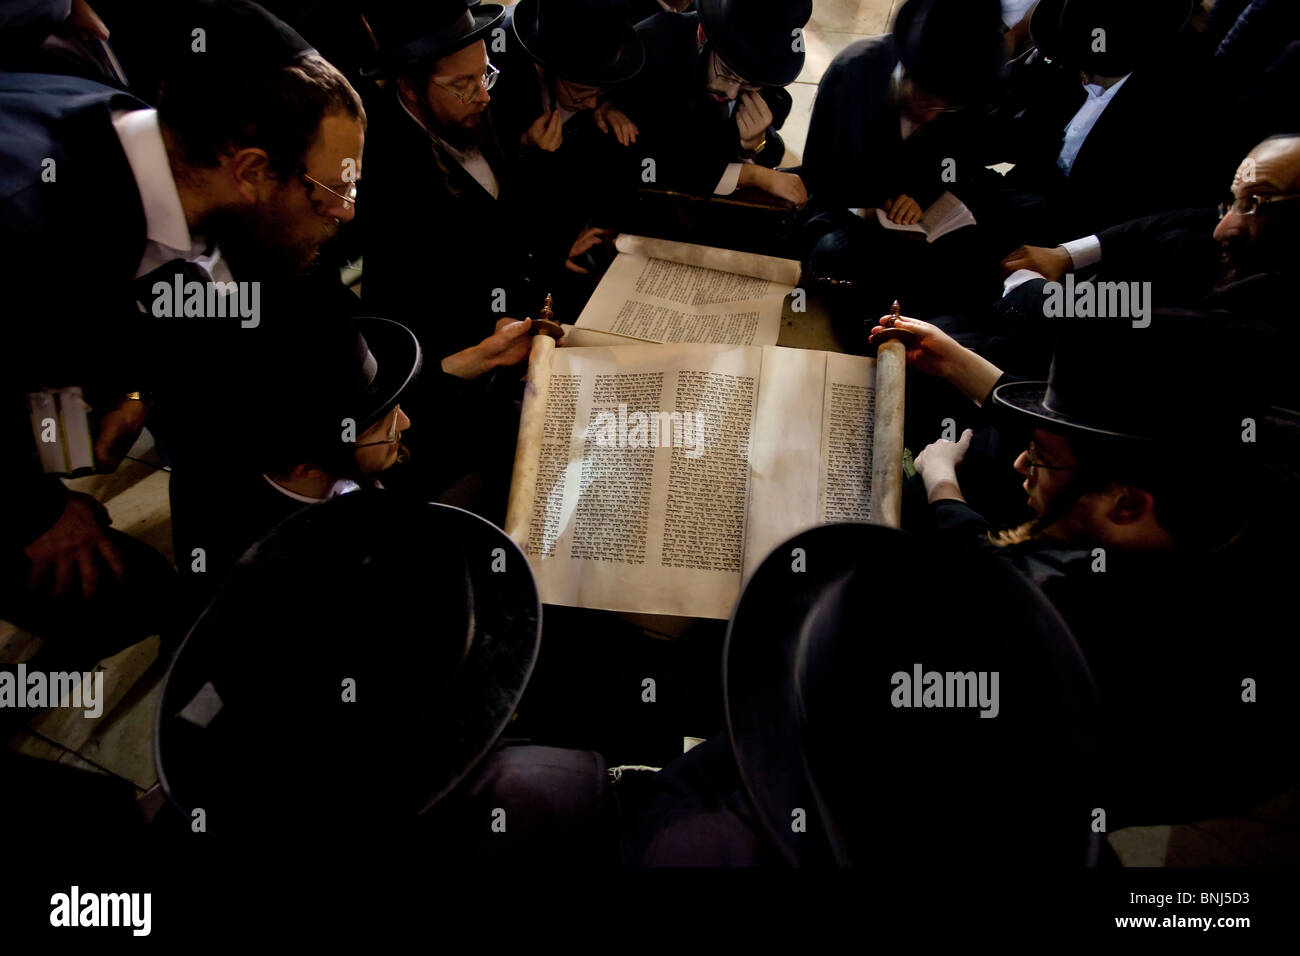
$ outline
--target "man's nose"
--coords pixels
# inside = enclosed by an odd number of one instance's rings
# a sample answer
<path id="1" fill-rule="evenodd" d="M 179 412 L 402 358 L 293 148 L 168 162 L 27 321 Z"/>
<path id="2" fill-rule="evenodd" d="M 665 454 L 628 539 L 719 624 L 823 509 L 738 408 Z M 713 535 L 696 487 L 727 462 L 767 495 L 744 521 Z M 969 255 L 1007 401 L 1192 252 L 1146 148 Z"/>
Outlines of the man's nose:
<path id="1" fill-rule="evenodd" d="M 1028 451 L 1022 451 L 1013 464 L 1014 469 L 1020 474 L 1028 476 L 1030 472 Z"/>
<path id="2" fill-rule="evenodd" d="M 404 411 L 399 408 L 396 422 L 399 435 L 411 426 L 411 421 Z"/>
<path id="3" fill-rule="evenodd" d="M 355 204 L 338 201 L 328 212 L 342 223 L 350 223 L 355 217 Z"/>
<path id="4" fill-rule="evenodd" d="M 1220 219 L 1213 233 L 1213 238 L 1217 241 L 1222 242 L 1246 232 L 1245 217 L 1230 209 L 1226 215 Z"/>

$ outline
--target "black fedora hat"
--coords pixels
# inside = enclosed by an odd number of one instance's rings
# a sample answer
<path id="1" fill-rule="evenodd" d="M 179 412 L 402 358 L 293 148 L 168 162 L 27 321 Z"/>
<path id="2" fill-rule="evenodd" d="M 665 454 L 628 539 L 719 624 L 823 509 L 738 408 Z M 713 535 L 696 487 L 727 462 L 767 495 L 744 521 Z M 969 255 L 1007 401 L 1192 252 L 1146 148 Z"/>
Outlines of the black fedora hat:
<path id="1" fill-rule="evenodd" d="M 1088 859 L 1087 768 L 1096 749 L 1096 695 L 1091 675 L 1066 625 L 1044 595 L 1008 563 L 971 547 L 865 523 L 826 525 L 804 532 L 775 549 L 748 580 L 731 620 L 724 650 L 724 687 L 727 722 L 738 771 L 769 840 L 793 865 L 983 863 L 1010 823 L 1022 825 L 1040 841 L 1026 856 L 1078 865 Z M 960 685 L 979 704 L 979 689 L 987 690 L 986 706 L 936 706 L 903 680 L 928 674 L 971 674 L 974 682 Z M 915 569 L 922 590 L 913 596 L 899 586 L 892 569 Z"/>
<path id="2" fill-rule="evenodd" d="M 1030 37 L 1045 57 L 1060 61 L 1076 69 L 1111 77 L 1122 76 L 1133 70 L 1179 32 L 1190 18 L 1196 0 L 1040 0 L 1030 18 Z"/>
<path id="3" fill-rule="evenodd" d="M 209 831 L 257 833 L 277 824 L 275 807 L 286 806 L 293 817 L 342 829 L 399 827 L 418 818 L 461 782 L 493 746 L 513 716 L 532 670 L 540 642 L 540 602 L 528 560 L 504 533 L 480 517 L 450 506 L 410 501 L 384 491 L 359 491 L 310 506 L 286 519 L 241 558 L 185 640 L 167 677 L 156 716 L 155 755 L 161 784 L 171 801 L 188 816 L 198 807 L 206 811 Z"/>
<path id="4" fill-rule="evenodd" d="M 1004 58 L 1001 28 L 1001 8 L 997 0 L 907 0 L 897 14 L 893 28 L 894 43 L 905 71 L 922 89 L 953 102 L 971 102 L 986 94 L 997 79 Z"/>
<path id="5" fill-rule="evenodd" d="M 803 28 L 812 15 L 812 0 L 699 0 L 697 7 L 699 19 L 711 45 L 728 67 L 749 82 L 764 86 L 784 87 L 795 80 L 805 63 L 804 44 L 796 41 L 795 31 Z"/>
<path id="6" fill-rule="evenodd" d="M 234 404 L 240 427 L 265 420 L 271 410 L 293 425 L 283 429 L 255 428 L 245 443 L 246 453 L 256 459 L 315 461 L 343 450 L 347 441 L 343 421 L 351 419 L 353 439 L 385 416 L 415 384 L 423 367 L 423 351 L 412 330 L 397 322 L 377 317 L 328 317 L 328 313 L 315 321 L 308 335 L 295 333 L 296 326 L 277 327 L 264 341 L 255 359 L 243 371 L 242 389 Z M 278 292 L 267 292 L 271 312 L 290 307 L 292 298 L 281 305 Z"/>
<path id="7" fill-rule="evenodd" d="M 363 12 L 377 46 L 375 57 L 361 67 L 360 72 L 363 77 L 391 76 L 416 63 L 438 59 L 478 41 L 504 20 L 505 10 L 500 4 L 478 3 L 467 0 L 374 0 L 364 6 Z"/>
<path id="8" fill-rule="evenodd" d="M 640 72 L 645 60 L 644 46 L 630 21 L 626 0 L 520 0 L 511 13 L 512 25 L 516 38 L 531 58 L 543 68 L 566 80 L 588 86 L 605 86 L 629 80 Z"/>
<path id="9" fill-rule="evenodd" d="M 1206 381 L 1206 362 L 1214 343 L 1232 327 L 1220 314 L 1157 309 L 1150 316 L 1150 327 L 1134 328 L 1128 320 L 1077 320 L 1058 329 L 1047 380 L 1007 382 L 993 391 L 994 410 L 1009 424 L 1102 442 L 1151 445 L 1192 441 L 1199 447 L 1240 454 L 1252 451 L 1241 440 L 1243 418 L 1259 418 L 1267 404 L 1262 382 L 1254 380 L 1250 362 L 1217 364 L 1211 381 Z M 1239 335 L 1253 337 L 1260 331 L 1238 322 Z M 1258 342 L 1268 341 L 1261 331 Z"/>

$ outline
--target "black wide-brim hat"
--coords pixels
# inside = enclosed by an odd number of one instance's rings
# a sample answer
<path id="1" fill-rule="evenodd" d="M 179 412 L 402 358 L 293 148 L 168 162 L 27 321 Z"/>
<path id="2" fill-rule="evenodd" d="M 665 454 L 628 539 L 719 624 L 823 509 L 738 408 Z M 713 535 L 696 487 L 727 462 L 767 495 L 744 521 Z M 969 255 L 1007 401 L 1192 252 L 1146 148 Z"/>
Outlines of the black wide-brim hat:
<path id="1" fill-rule="evenodd" d="M 241 558 L 186 638 L 166 679 L 156 717 L 154 756 L 166 796 L 187 816 L 203 807 L 211 830 L 238 820 L 242 832 L 273 824 L 282 807 L 295 818 L 340 828 L 398 825 L 415 820 L 463 781 L 495 744 L 515 712 L 539 652 L 541 611 L 538 590 L 527 559 L 507 535 L 477 515 L 450 506 L 409 501 L 387 491 L 358 491 L 306 507 L 281 523 Z M 344 684 L 354 681 L 354 701 L 343 700 Z"/>
<path id="2" fill-rule="evenodd" d="M 630 20 L 625 0 L 522 0 L 513 7 L 510 17 L 515 37 L 532 59 L 544 69 L 565 80 L 588 86 L 607 86 L 629 80 L 639 73 L 645 61 L 644 47 Z"/>
<path id="3" fill-rule="evenodd" d="M 359 336 L 358 349 L 364 349 L 359 369 L 363 381 L 370 379 L 349 402 L 355 407 L 359 433 L 383 418 L 412 386 L 422 371 L 423 355 L 418 339 L 410 329 L 395 321 L 377 317 L 362 317 L 355 320 Z"/>
<path id="4" fill-rule="evenodd" d="M 699 20 L 711 45 L 728 67 L 750 83 L 764 86 L 783 87 L 794 81 L 802 70 L 805 59 L 803 42 L 796 43 L 795 31 L 803 28 L 812 15 L 812 0 L 699 0 L 696 6 Z"/>
<path id="5" fill-rule="evenodd" d="M 1045 56 L 1077 69 L 1109 77 L 1123 76 L 1158 53 L 1160 47 L 1179 32 L 1188 21 L 1195 6 L 1195 0 L 1040 0 L 1030 17 L 1030 39 Z M 1105 49 L 1098 50 L 1094 30 L 1104 30 Z"/>
<path id="6" fill-rule="evenodd" d="M 505 19 L 505 9 L 501 4 L 471 2 L 466 0 L 377 0 L 364 6 L 363 12 L 378 48 L 374 57 L 360 68 L 360 74 L 366 78 L 392 76 L 418 63 L 436 60 L 480 40 Z"/>
<path id="7" fill-rule="evenodd" d="M 953 854 L 997 837 L 1000 819 L 1026 823 L 1040 811 L 1047 826 L 1061 823 L 1063 802 L 1073 790 L 1062 782 L 1083 771 L 1096 747 L 1096 695 L 1090 672 L 1064 621 L 1039 590 L 1009 564 L 967 545 L 864 523 L 845 523 L 811 528 L 774 549 L 747 582 L 730 622 L 724 649 L 724 700 L 731 745 L 745 789 L 771 843 L 793 865 L 907 864 L 890 853 L 912 855 L 914 863 L 942 863 L 925 853 Z M 974 710 L 895 708 L 890 676 L 919 664 L 927 671 L 999 671 L 999 715 L 986 720 Z M 1061 852 L 1078 864 L 1088 838 L 1085 812 Z M 803 830 L 792 825 L 801 810 Z"/>
<path id="8" fill-rule="evenodd" d="M 977 102 L 988 95 L 997 81 L 1004 57 L 1000 4 L 995 0 L 907 0 L 897 13 L 892 32 L 898 55 L 908 76 L 926 91 L 956 103 Z"/>
<path id="9" fill-rule="evenodd" d="M 1247 363 L 1220 371 L 1212 385 L 1205 381 L 1204 364 L 1212 344 L 1233 329 L 1262 343 L 1270 341 L 1250 323 L 1225 324 L 1221 314 L 1179 309 L 1152 308 L 1147 327 L 1134 327 L 1128 318 L 1055 319 L 1053 355 L 1046 380 L 1008 382 L 994 389 L 992 411 L 1006 425 L 1027 431 L 1039 428 L 1058 434 L 1115 443 L 1148 445 L 1189 442 L 1204 450 L 1235 454 L 1247 451 L 1240 437 L 1244 418 L 1258 418 L 1267 404 L 1262 385 Z"/>

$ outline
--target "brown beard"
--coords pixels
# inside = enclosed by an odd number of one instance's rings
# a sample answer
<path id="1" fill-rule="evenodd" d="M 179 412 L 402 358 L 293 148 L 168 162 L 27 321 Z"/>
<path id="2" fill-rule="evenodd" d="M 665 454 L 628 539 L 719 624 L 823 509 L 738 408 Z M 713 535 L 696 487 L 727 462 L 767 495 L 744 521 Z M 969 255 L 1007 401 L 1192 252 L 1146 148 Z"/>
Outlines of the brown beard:
<path id="1" fill-rule="evenodd" d="M 275 281 L 300 276 L 314 260 L 325 237 L 321 236 L 320 241 L 306 240 L 289 229 L 290 216 L 280 203 L 269 207 L 260 204 L 251 208 L 230 208 L 216 211 L 205 220 L 201 229 L 203 235 L 218 245 L 236 279 L 253 278 Z"/>

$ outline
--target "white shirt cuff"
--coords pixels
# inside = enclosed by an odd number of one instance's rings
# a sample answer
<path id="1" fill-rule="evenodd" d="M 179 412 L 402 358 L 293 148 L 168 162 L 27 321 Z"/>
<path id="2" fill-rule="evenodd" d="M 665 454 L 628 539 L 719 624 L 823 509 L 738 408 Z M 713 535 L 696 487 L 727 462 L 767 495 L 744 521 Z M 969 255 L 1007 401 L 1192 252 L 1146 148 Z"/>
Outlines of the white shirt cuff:
<path id="1" fill-rule="evenodd" d="M 736 162 L 728 165 L 714 190 L 715 195 L 730 195 L 736 190 L 743 163 Z"/>
<path id="2" fill-rule="evenodd" d="M 1070 257 L 1073 270 L 1078 270 L 1086 268 L 1095 264 L 1101 260 L 1101 245 L 1098 235 L 1092 235 L 1060 244 Z"/>
<path id="3" fill-rule="evenodd" d="M 1003 298 L 1016 288 L 1032 279 L 1039 278 L 1045 279 L 1045 276 L 1035 271 L 1027 269 L 1021 269 L 1014 272 L 1004 281 Z"/>

